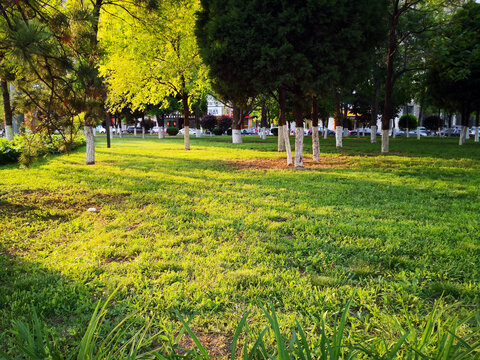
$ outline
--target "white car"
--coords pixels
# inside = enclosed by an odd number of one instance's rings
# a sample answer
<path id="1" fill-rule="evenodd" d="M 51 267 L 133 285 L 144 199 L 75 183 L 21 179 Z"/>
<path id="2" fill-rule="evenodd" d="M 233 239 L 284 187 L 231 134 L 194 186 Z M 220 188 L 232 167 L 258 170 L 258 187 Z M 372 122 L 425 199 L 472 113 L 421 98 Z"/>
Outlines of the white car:
<path id="1" fill-rule="evenodd" d="M 100 125 L 99 124 L 96 128 L 96 132 L 101 133 L 99 134 L 103 134 L 106 133 L 106 129 Z"/>
<path id="2" fill-rule="evenodd" d="M 196 133 L 196 129 L 191 127 L 189 127 L 189 134 L 191 135 L 195 135 Z M 180 134 L 184 135 L 185 131 L 185 128 L 183 128 L 179 130 L 179 134 Z"/>

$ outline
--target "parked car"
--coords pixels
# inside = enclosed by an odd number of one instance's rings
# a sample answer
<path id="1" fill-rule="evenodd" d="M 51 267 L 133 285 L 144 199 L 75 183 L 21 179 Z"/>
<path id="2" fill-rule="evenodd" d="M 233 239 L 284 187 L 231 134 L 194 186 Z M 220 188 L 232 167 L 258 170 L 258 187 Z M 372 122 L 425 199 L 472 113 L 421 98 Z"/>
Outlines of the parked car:
<path id="1" fill-rule="evenodd" d="M 254 129 L 241 129 L 241 134 L 244 135 L 255 135 L 255 133 Z"/>
<path id="2" fill-rule="evenodd" d="M 105 134 L 106 133 L 106 129 L 100 125 L 99 124 L 96 128 L 96 132 L 101 134 Z"/>
<path id="3" fill-rule="evenodd" d="M 133 134 L 135 129 L 135 126 L 128 126 L 127 129 L 127 133 L 129 134 Z M 136 129 L 137 133 L 142 133 L 142 127 L 140 126 L 136 126 Z"/>
<path id="4" fill-rule="evenodd" d="M 189 127 L 189 134 L 191 135 L 195 135 L 196 133 L 196 129 L 191 127 Z M 179 134 L 180 134 L 184 135 L 185 133 L 185 128 L 183 128 L 179 130 Z"/>
<path id="5" fill-rule="evenodd" d="M 420 132 L 420 136 L 429 136 L 428 132 L 425 130 L 421 130 L 420 128 L 418 129 Z M 409 136 L 413 137 L 416 136 L 417 136 L 417 129 L 409 131 Z"/>

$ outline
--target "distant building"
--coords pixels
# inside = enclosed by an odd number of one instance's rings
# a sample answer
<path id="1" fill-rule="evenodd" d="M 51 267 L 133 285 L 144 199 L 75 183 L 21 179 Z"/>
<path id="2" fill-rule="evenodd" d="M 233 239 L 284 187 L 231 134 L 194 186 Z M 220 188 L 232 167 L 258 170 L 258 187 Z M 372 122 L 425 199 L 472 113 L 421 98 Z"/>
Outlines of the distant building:
<path id="1" fill-rule="evenodd" d="M 227 106 L 209 94 L 207 97 L 207 114 L 216 116 L 220 116 L 225 115 L 231 117 L 233 117 L 233 110 L 232 108 Z"/>

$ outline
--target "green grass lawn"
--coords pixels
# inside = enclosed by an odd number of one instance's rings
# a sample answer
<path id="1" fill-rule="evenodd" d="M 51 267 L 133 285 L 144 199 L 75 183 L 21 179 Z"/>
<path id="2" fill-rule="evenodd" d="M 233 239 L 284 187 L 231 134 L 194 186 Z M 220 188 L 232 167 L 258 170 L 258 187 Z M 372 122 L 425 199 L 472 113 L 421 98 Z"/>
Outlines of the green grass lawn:
<path id="1" fill-rule="evenodd" d="M 65 348 L 81 338 L 96 302 L 122 285 L 110 307 L 110 318 L 121 317 L 135 310 L 154 318 L 154 328 L 176 321 L 175 310 L 188 316 L 198 311 L 192 326 L 201 336 L 226 345 L 243 313 L 252 308 L 250 324 L 265 322 L 256 302 L 271 300 L 285 328 L 297 319 L 311 332 L 314 321 L 328 311 L 328 321 L 335 319 L 355 291 L 348 331 L 350 341 L 381 333 L 388 342 L 400 336 L 395 323 L 421 325 L 436 302 L 443 311 L 443 319 L 464 318 L 478 311 L 480 300 L 480 146 L 470 140 L 463 148 L 457 145 L 458 139 L 391 139 L 391 155 L 379 155 L 380 144 L 371 145 L 368 139 L 344 138 L 344 149 L 335 149 L 334 139 L 320 140 L 324 165 L 300 170 L 282 167 L 283 162 L 269 160 L 285 156 L 276 151 L 276 138 L 245 137 L 242 145 L 229 144 L 229 137 L 192 139 L 190 152 L 183 151 L 183 138 L 115 138 L 108 150 L 103 137 L 97 137 L 96 166 L 84 166 L 84 148 L 70 155 L 48 157 L 26 170 L 14 165 L 0 167 L 0 349 L 9 350 L 12 319 L 29 319 L 34 307 Z M 310 159 L 311 139 L 307 137 L 305 158 Z M 470 326 L 478 325 L 478 319 L 469 321 Z M 86 211 L 95 206 L 97 213 Z"/>

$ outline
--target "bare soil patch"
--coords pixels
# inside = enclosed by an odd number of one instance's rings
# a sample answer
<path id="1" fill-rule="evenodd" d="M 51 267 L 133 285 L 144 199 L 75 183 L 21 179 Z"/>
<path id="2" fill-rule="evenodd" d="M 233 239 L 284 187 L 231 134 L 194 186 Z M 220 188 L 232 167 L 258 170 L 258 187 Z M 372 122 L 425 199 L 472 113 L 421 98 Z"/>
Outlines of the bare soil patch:
<path id="1" fill-rule="evenodd" d="M 286 169 L 290 168 L 295 169 L 295 166 L 287 166 L 285 158 L 256 158 L 252 159 L 240 159 L 229 161 L 229 166 L 239 169 Z M 320 170 L 338 168 L 348 168 L 353 166 L 354 164 L 351 158 L 345 157 L 322 156 L 319 163 L 313 161 L 311 158 L 304 158 L 303 163 L 303 169 L 310 170 Z"/>

